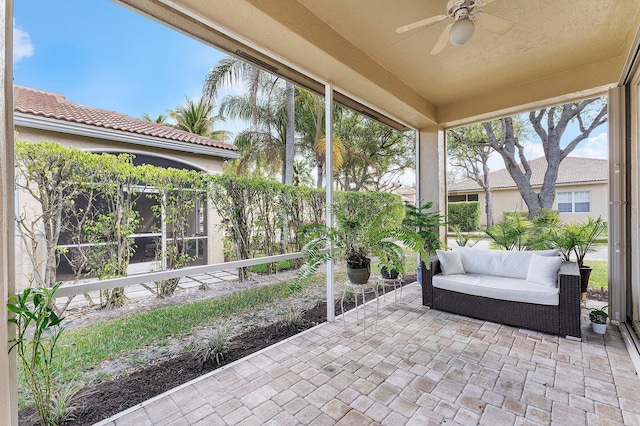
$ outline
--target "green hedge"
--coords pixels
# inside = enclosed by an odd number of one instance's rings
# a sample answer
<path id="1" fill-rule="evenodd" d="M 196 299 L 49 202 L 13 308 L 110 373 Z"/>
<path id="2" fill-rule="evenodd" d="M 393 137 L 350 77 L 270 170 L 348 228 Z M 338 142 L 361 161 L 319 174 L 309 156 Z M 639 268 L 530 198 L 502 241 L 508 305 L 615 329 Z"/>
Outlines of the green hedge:
<path id="1" fill-rule="evenodd" d="M 448 223 L 449 229 L 453 229 L 457 227 L 464 232 L 474 231 L 479 230 L 480 226 L 481 211 L 480 202 L 475 201 L 473 202 L 457 202 L 448 204 Z"/>

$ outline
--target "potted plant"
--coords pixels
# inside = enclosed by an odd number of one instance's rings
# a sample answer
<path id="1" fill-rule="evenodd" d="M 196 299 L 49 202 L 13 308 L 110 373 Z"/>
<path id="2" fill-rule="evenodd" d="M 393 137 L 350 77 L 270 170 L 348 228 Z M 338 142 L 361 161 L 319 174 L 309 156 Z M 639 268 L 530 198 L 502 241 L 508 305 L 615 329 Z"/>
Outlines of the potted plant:
<path id="1" fill-rule="evenodd" d="M 392 270 L 403 272 L 403 245 L 422 254 L 423 239 L 415 232 L 404 228 L 400 226 L 401 220 L 395 221 L 389 219 L 395 217 L 402 217 L 403 211 L 403 206 L 399 204 L 392 204 L 383 208 L 376 214 L 367 214 L 363 212 L 348 212 L 339 205 L 335 204 L 331 206 L 336 223 L 335 227 L 324 227 L 317 237 L 308 242 L 301 250 L 304 255 L 305 263 L 300 267 L 295 282 L 298 283 L 316 272 L 320 265 L 331 259 L 344 259 L 347 264 L 347 273 L 351 282 L 355 284 L 363 284 L 368 281 L 370 274 L 370 264 L 372 256 L 377 256 L 382 267 Z"/>
<path id="2" fill-rule="evenodd" d="M 592 328 L 593 331 L 598 334 L 605 334 L 607 324 L 607 320 L 609 316 L 606 310 L 608 306 L 605 306 L 601 308 L 592 308 L 589 314 L 589 318 L 591 322 Z"/>
<path id="3" fill-rule="evenodd" d="M 410 230 L 414 230 L 420 237 L 423 243 L 422 250 L 425 256 L 421 255 L 420 264 L 417 269 L 418 280 L 422 285 L 422 270 L 428 268 L 424 261 L 424 258 L 434 254 L 441 246 L 439 228 L 446 225 L 443 214 L 442 216 L 439 210 L 433 211 L 428 211 L 433 207 L 433 202 L 427 202 L 421 205 L 415 206 L 405 201 L 405 216 L 403 220 L 403 228 Z"/>
<path id="4" fill-rule="evenodd" d="M 593 268 L 584 264 L 584 259 L 587 253 L 592 250 L 594 244 L 607 227 L 607 223 L 600 216 L 597 220 L 590 217 L 586 222 L 574 222 L 560 227 L 553 239 L 562 256 L 565 261 L 570 261 L 573 253 L 580 270 L 582 299 L 586 301 L 586 294 L 590 276 Z"/>

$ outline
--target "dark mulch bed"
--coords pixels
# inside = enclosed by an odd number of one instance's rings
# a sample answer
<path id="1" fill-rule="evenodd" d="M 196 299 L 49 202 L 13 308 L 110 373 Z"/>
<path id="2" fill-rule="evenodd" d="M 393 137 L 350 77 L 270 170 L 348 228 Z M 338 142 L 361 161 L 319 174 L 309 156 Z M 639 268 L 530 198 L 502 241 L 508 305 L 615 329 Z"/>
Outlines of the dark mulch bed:
<path id="1" fill-rule="evenodd" d="M 203 366 L 195 352 L 186 353 L 172 358 L 159 360 L 153 364 L 142 368 L 128 375 L 115 378 L 80 390 L 74 398 L 72 405 L 80 407 L 75 413 L 75 417 L 67 421 L 65 425 L 83 426 L 93 424 L 202 375 L 297 334 L 316 325 L 326 321 L 326 302 L 321 302 L 301 314 L 299 324 L 294 326 L 280 322 L 253 329 L 231 340 L 230 349 L 225 355 L 224 360 L 219 366 L 212 362 Z M 39 425 L 34 405 L 19 411 L 19 422 L 21 426 Z M 345 300 L 345 311 L 353 308 L 355 303 Z M 405 278 L 403 285 L 415 281 L 415 276 Z M 335 305 L 336 313 L 341 313 L 340 300 Z M 372 298 L 374 294 L 368 294 L 368 299 Z"/>
<path id="2" fill-rule="evenodd" d="M 588 288 L 587 291 L 587 298 L 591 300 L 604 301 L 608 301 L 608 288 L 599 287 L 597 288 Z"/>

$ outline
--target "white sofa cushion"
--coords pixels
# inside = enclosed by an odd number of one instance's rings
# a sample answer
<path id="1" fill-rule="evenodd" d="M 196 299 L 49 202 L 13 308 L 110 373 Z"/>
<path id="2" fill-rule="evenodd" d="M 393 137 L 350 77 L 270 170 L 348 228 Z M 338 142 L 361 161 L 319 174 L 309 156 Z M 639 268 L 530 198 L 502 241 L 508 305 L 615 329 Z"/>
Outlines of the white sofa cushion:
<path id="1" fill-rule="evenodd" d="M 531 256 L 526 281 L 551 287 L 557 287 L 558 278 L 558 274 L 562 261 L 560 257 L 541 256 L 535 253 Z"/>
<path id="2" fill-rule="evenodd" d="M 442 270 L 442 275 L 465 274 L 465 270 L 463 266 L 460 252 L 455 251 L 451 251 L 435 250 Z"/>
<path id="3" fill-rule="evenodd" d="M 462 260 L 463 267 L 466 273 L 471 273 L 507 277 L 526 280 L 528 274 L 530 261 L 533 254 L 544 256 L 553 256 L 558 257 L 558 250 L 520 251 L 492 250 L 463 247 L 453 247 L 454 251 L 460 252 Z"/>
<path id="4" fill-rule="evenodd" d="M 499 251 L 495 250 L 474 249 L 468 248 L 456 248 L 455 251 L 460 253 L 463 267 L 466 273 L 493 275 L 500 270 L 500 260 L 498 256 Z"/>
<path id="5" fill-rule="evenodd" d="M 545 285 L 533 283 L 518 279 L 496 276 L 491 276 L 467 273 L 463 275 L 448 275 L 450 276 L 437 275 L 433 277 L 433 287 L 478 296 L 495 299 L 545 305 L 559 305 L 559 289 Z"/>

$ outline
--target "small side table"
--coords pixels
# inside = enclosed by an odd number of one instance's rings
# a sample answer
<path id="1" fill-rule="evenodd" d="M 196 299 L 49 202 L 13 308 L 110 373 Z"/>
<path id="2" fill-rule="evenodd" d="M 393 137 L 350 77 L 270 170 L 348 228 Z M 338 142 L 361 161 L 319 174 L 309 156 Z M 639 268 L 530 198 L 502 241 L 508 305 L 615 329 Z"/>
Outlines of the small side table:
<path id="1" fill-rule="evenodd" d="M 396 278 L 390 278 L 388 279 L 381 276 L 378 277 L 379 286 L 383 289 L 383 296 L 386 301 L 386 287 L 393 287 L 394 291 L 394 307 L 396 307 L 398 302 L 398 294 L 397 290 L 399 286 L 400 291 L 400 295 L 399 297 L 401 302 L 402 296 L 402 276 L 400 275 Z"/>
<path id="2" fill-rule="evenodd" d="M 366 284 L 354 284 L 347 280 L 347 281 L 343 283 L 343 292 L 341 302 L 341 306 L 344 326 L 346 331 L 346 320 L 344 314 L 344 300 L 348 291 L 352 291 L 355 296 L 356 321 L 359 319 L 358 312 L 358 297 L 361 293 L 362 297 L 363 319 L 363 334 L 366 338 L 366 311 L 365 294 L 372 291 L 375 293 L 376 306 L 375 317 L 375 329 L 377 329 L 377 317 L 379 305 L 378 294 L 378 288 L 379 284 L 378 280 L 374 278 L 370 278 Z"/>

